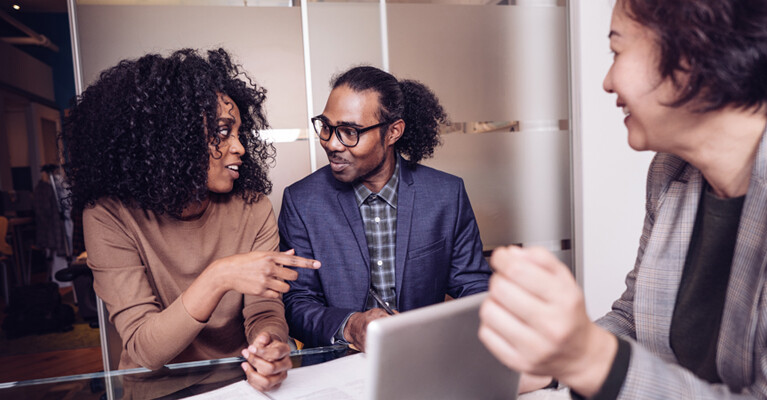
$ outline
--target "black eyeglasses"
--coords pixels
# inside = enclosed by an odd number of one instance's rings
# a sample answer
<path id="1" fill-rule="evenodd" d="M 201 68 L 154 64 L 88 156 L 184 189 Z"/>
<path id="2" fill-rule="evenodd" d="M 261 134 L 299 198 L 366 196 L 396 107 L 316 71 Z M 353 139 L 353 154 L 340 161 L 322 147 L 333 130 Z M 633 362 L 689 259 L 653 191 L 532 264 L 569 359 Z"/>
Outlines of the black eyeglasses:
<path id="1" fill-rule="evenodd" d="M 318 116 L 311 119 L 314 129 L 319 138 L 324 141 L 329 141 L 334 131 L 336 136 L 343 145 L 347 147 L 353 147 L 358 144 L 360 135 L 370 130 L 386 125 L 389 122 L 383 122 L 364 128 L 358 128 L 347 125 L 340 125 L 334 126 L 330 124 L 320 116 Z"/>

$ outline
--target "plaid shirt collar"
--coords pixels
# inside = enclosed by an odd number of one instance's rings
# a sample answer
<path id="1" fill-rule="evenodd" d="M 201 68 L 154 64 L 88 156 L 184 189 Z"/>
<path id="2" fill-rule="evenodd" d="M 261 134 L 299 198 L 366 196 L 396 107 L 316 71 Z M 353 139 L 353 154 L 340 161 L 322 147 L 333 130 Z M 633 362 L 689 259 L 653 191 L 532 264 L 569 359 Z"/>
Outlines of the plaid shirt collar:
<path id="1" fill-rule="evenodd" d="M 397 191 L 399 179 L 400 165 L 400 156 L 395 155 L 396 159 L 395 168 L 391 178 L 377 194 L 378 196 L 393 208 L 397 209 Z M 373 192 L 363 184 L 359 182 L 353 185 L 355 196 L 359 208 L 364 202 Z"/>

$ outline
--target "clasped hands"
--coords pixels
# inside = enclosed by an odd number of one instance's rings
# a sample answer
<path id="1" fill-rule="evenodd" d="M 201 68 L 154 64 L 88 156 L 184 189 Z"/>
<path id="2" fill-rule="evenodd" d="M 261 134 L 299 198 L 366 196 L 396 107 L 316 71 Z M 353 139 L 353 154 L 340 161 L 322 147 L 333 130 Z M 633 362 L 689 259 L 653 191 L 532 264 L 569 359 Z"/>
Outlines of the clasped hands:
<path id="1" fill-rule="evenodd" d="M 293 249 L 282 253 L 272 252 L 254 252 L 228 257 L 222 260 L 228 268 L 223 268 L 233 279 L 231 289 L 241 293 L 256 295 L 269 298 L 278 298 L 289 289 L 289 284 L 284 280 L 294 280 L 299 276 L 296 271 L 281 267 L 285 265 L 315 269 L 320 268 L 320 262 L 296 256 Z M 287 378 L 287 370 L 292 367 L 289 355 L 291 350 L 288 345 L 279 338 L 265 332 L 261 332 L 247 349 L 242 350 L 242 354 L 246 361 L 241 364 L 249 384 L 260 391 L 267 391 L 277 387 Z"/>
<path id="2" fill-rule="evenodd" d="M 554 377 L 586 397 L 596 394 L 607 376 L 617 349 L 617 339 L 610 333 L 591 322 L 586 314 L 583 296 L 569 269 L 552 254 L 544 249 L 511 246 L 494 250 L 490 263 L 495 271 L 489 282 L 489 295 L 480 308 L 480 319 L 479 338 L 491 352 L 506 366 L 524 373 L 520 385 L 520 393 L 543 387 L 551 378 L 541 380 L 541 376 Z"/>
<path id="3" fill-rule="evenodd" d="M 287 377 L 287 370 L 292 367 L 290 356 L 290 349 L 288 345 L 277 337 L 273 337 L 269 334 L 265 332 L 261 332 L 247 349 L 242 350 L 242 354 L 246 361 L 240 364 L 245 373 L 248 383 L 259 391 L 267 391 L 278 387 Z"/>

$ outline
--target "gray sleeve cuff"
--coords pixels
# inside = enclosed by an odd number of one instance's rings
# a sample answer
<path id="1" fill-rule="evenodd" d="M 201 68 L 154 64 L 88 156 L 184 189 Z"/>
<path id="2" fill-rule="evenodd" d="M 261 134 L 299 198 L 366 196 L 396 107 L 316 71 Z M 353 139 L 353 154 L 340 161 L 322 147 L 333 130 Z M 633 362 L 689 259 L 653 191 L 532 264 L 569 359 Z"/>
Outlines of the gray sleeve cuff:
<path id="1" fill-rule="evenodd" d="M 353 312 L 347 315 L 333 337 L 331 339 L 331 344 L 349 344 L 350 342 L 346 340 L 343 334 L 346 325 Z"/>

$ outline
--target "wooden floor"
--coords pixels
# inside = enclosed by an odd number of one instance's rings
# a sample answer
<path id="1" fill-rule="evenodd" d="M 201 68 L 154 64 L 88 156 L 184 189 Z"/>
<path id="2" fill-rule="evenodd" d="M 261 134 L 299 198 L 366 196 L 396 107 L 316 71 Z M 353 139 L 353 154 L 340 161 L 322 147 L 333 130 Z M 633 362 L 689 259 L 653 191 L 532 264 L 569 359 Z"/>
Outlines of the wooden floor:
<path id="1" fill-rule="evenodd" d="M 82 374 L 103 371 L 103 366 L 100 346 L 78 349 L 53 351 L 29 354 L 6 356 L 0 355 L 0 382 L 12 382 L 16 381 Z M 5 315 L 1 310 L 5 310 L 5 305 L 0 296 L 0 324 Z M 63 287 L 60 292 L 65 295 L 73 289 Z"/>
<path id="2" fill-rule="evenodd" d="M 94 347 L 81 349 L 50 351 L 52 352 L 19 355 L 0 357 L 0 382 L 9 382 L 69 375 L 75 375 L 102 371 L 103 367 L 100 347 Z"/>

